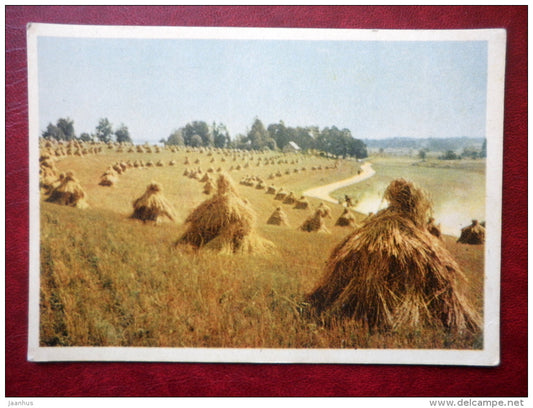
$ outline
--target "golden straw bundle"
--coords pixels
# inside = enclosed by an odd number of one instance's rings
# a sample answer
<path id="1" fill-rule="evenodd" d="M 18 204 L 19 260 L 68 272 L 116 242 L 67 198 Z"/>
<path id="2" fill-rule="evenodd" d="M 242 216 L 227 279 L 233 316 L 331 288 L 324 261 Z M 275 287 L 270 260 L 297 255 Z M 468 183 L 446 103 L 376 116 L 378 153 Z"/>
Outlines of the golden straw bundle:
<path id="1" fill-rule="evenodd" d="M 419 328 L 423 326 L 439 326 L 458 331 L 477 331 L 481 326 L 480 316 L 467 300 L 464 291 L 467 286 L 465 276 L 439 240 L 428 232 L 424 223 L 431 206 L 424 193 L 410 182 L 400 179 L 392 181 L 384 194 L 390 204 L 386 209 L 369 218 L 334 249 L 327 263 L 325 274 L 320 284 L 307 298 L 317 315 L 350 317 L 363 322 L 368 326 L 382 329 Z"/>
<path id="2" fill-rule="evenodd" d="M 151 221 L 160 222 L 162 217 L 166 217 L 175 222 L 175 214 L 172 207 L 162 193 L 162 187 L 158 182 L 153 182 L 148 185 L 144 194 L 133 202 L 134 212 L 130 217 L 144 221 Z"/>
<path id="3" fill-rule="evenodd" d="M 68 171 L 57 186 L 51 192 L 46 201 L 68 206 L 79 208 L 87 208 L 88 206 L 86 199 L 86 194 L 76 178 L 75 179 L 73 171 Z"/>
<path id="4" fill-rule="evenodd" d="M 482 225 L 478 223 L 478 220 L 472 220 L 472 224 L 470 226 L 466 227 L 461 230 L 461 234 L 457 242 L 462 243 L 474 245 L 484 244 L 485 240 L 485 229 Z"/>
<path id="5" fill-rule="evenodd" d="M 270 250 L 274 245 L 270 242 L 258 236 L 255 230 L 255 214 L 247 202 L 240 198 L 233 182 L 227 174 L 221 174 L 217 181 L 217 191 L 215 195 L 195 208 L 185 221 L 189 225 L 186 231 L 178 240 L 176 245 L 187 245 L 195 249 L 206 248 L 229 254 L 241 252 L 248 253 L 260 253 Z"/>

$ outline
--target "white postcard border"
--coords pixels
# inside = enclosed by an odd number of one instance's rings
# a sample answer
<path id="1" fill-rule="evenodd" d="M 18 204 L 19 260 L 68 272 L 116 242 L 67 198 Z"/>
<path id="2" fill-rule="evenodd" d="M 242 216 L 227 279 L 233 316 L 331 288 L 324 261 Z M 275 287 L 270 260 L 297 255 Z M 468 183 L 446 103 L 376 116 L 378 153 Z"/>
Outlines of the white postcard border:
<path id="1" fill-rule="evenodd" d="M 104 26 L 90 26 L 29 23 L 27 29 L 28 65 L 28 78 L 30 202 L 29 301 L 28 360 L 33 362 L 64 361 L 213 362 L 271 363 L 404 364 L 493 366 L 499 364 L 500 346 L 500 286 L 503 136 L 503 114 L 506 36 L 505 29 L 455 30 L 401 30 L 265 28 L 202 27 Z M 87 38 L 213 39 L 218 39 L 366 41 L 488 41 L 487 119 L 486 124 L 487 152 L 486 190 L 486 217 L 487 227 L 492 233 L 487 235 L 485 250 L 484 320 L 484 348 L 480 350 L 445 350 L 365 349 L 350 350 L 342 349 L 246 349 L 224 348 L 149 348 L 127 347 L 40 347 L 39 342 L 39 292 L 40 248 L 38 158 L 39 114 L 37 39 L 41 36 Z"/>

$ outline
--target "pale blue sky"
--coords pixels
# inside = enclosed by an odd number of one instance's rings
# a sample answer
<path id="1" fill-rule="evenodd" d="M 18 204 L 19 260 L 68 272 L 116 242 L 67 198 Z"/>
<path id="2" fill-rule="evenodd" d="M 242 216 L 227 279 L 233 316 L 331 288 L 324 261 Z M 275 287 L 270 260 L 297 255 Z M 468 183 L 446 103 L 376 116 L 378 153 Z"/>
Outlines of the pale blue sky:
<path id="1" fill-rule="evenodd" d="M 266 125 L 283 120 L 287 126 L 333 126 L 350 129 L 355 138 L 415 137 L 485 137 L 487 66 L 487 42 L 402 42 L 214 40 L 83 39 L 40 37 L 38 43 L 40 129 L 44 130 L 49 122 L 55 123 L 60 116 L 73 118 L 77 134 L 93 132 L 100 118 L 107 117 L 116 129 L 122 122 L 128 127 L 135 143 L 154 142 L 167 137 L 175 129 L 195 120 L 223 122 L 233 136 L 247 131 L 257 116 Z"/>

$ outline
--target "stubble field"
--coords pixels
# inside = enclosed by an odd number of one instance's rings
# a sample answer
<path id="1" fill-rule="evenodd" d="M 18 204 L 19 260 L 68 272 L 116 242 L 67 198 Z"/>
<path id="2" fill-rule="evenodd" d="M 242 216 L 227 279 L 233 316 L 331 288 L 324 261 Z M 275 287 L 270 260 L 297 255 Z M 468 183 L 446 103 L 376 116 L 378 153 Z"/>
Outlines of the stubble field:
<path id="1" fill-rule="evenodd" d="M 302 232 L 297 229 L 319 204 L 319 200 L 311 200 L 311 210 L 299 210 L 275 200 L 263 190 L 237 184 L 239 194 L 247 200 L 256 213 L 258 234 L 274 243 L 276 248 L 269 254 L 225 255 L 202 250 L 191 254 L 176 249 L 175 242 L 185 230 L 185 219 L 195 207 L 208 197 L 202 193 L 203 183 L 182 175 L 186 168 L 213 168 L 215 178 L 219 167 L 229 173 L 236 183 L 249 174 L 264 178 L 265 184 L 291 191 L 298 197 L 307 189 L 347 178 L 356 173 L 361 164 L 351 160 L 336 160 L 318 156 L 274 153 L 230 154 L 224 157 L 220 152 L 176 151 L 164 150 L 160 153 L 119 153 L 111 149 L 95 155 L 61 157 L 54 162 L 60 172 L 73 171 L 86 192 L 89 208 L 83 210 L 45 202 L 42 194 L 40 208 L 41 250 L 40 342 L 41 346 L 99 346 L 293 348 L 482 348 L 483 333 L 456 337 L 440 328 L 423 328 L 419 330 L 371 331 L 351 320 L 336 320 L 324 325 L 305 314 L 305 297 L 322 278 L 325 264 L 332 250 L 353 229 L 333 225 L 344 209 L 342 205 L 329 204 L 333 216 L 325 221 L 331 234 Z M 481 313 L 483 303 L 483 246 L 457 245 L 455 236 L 445 236 L 443 242 L 470 281 L 467 296 Z M 176 211 L 176 220 L 153 224 L 130 219 L 133 200 L 141 196 L 151 181 L 158 181 L 163 187 L 163 193 Z M 138 160 L 162 162 L 164 167 L 129 168 L 112 188 L 98 185 L 102 172 L 116 161 Z M 386 160 L 374 164 L 377 175 L 358 186 L 372 193 L 380 189 L 388 170 Z M 290 226 L 267 225 L 266 220 L 278 205 L 287 213 Z M 473 174 L 479 175 L 479 169 L 461 168 L 466 189 Z M 446 169 L 432 169 L 428 176 L 438 182 Z M 393 168 L 394 176 L 407 178 L 413 174 Z M 358 221 L 364 220 L 366 213 L 354 213 Z M 269 174 L 279 172 L 283 175 L 269 180 Z M 239 165 L 241 170 L 228 170 Z M 417 168 L 423 174 L 427 169 Z"/>

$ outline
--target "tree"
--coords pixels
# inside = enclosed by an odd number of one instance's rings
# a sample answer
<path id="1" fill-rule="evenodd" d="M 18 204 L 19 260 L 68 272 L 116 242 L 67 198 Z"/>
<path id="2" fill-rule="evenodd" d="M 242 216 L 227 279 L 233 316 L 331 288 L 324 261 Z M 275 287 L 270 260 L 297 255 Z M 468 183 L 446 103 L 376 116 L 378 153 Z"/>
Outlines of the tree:
<path id="1" fill-rule="evenodd" d="M 461 152 L 461 157 L 474 159 L 478 159 L 480 156 L 481 152 L 476 149 L 475 147 L 469 146 L 464 148 L 462 154 Z"/>
<path id="2" fill-rule="evenodd" d="M 240 133 L 238 133 L 230 143 L 230 147 L 236 149 L 249 149 L 249 145 L 247 145 L 247 140 L 246 136 Z"/>
<path id="3" fill-rule="evenodd" d="M 42 137 L 46 139 L 64 140 L 64 135 L 61 129 L 51 123 L 49 123 L 46 130 L 42 132 Z"/>
<path id="4" fill-rule="evenodd" d="M 42 133 L 42 137 L 46 139 L 67 140 L 72 140 L 76 139 L 74 128 L 74 122 L 69 118 L 59 118 L 56 125 L 49 123 L 46 130 Z"/>
<path id="5" fill-rule="evenodd" d="M 271 150 L 277 150 L 277 144 L 275 140 L 276 139 L 271 138 L 267 138 L 265 142 L 265 147 Z"/>
<path id="6" fill-rule="evenodd" d="M 79 140 L 83 141 L 84 142 L 89 142 L 93 140 L 92 136 L 85 132 L 79 136 Z"/>
<path id="7" fill-rule="evenodd" d="M 214 146 L 218 148 L 223 148 L 230 144 L 230 140 L 229 133 L 227 130 L 226 126 L 222 124 L 218 124 L 218 126 L 214 121 L 212 127 L 213 142 Z"/>
<path id="8" fill-rule="evenodd" d="M 182 134 L 183 133 L 183 129 L 177 129 L 179 130 L 174 130 L 169 136 L 167 140 L 162 139 L 162 142 L 166 144 L 167 145 L 184 145 L 184 142 Z"/>
<path id="9" fill-rule="evenodd" d="M 123 124 L 121 124 L 121 126 L 115 132 L 116 141 L 120 143 L 132 143 L 132 141 L 128 128 Z"/>
<path id="10" fill-rule="evenodd" d="M 212 146 L 213 142 L 212 136 L 208 126 L 206 122 L 202 121 L 193 121 L 192 123 L 188 123 L 183 130 L 183 138 L 186 145 L 191 145 L 192 137 L 196 135 L 200 137 L 201 143 L 199 146 Z"/>
<path id="11" fill-rule="evenodd" d="M 487 156 L 487 139 L 485 138 L 482 145 L 481 150 L 479 154 L 479 157 L 482 158 L 486 158 Z"/>
<path id="12" fill-rule="evenodd" d="M 322 151 L 345 157 L 348 152 L 347 140 L 345 130 L 341 131 L 335 126 L 329 128 L 327 127 L 323 129 L 317 141 L 317 148 Z"/>
<path id="13" fill-rule="evenodd" d="M 270 140 L 270 136 L 268 132 L 261 121 L 257 117 L 253 124 L 251 130 L 247 134 L 247 140 L 250 144 L 250 148 L 257 150 L 263 149 L 266 145 L 269 138 Z"/>
<path id="14" fill-rule="evenodd" d="M 270 124 L 267 129 L 270 136 L 275 141 L 277 146 L 281 149 L 288 144 L 291 140 L 291 136 L 288 129 L 285 125 L 283 121 L 281 121 L 277 124 Z"/>
<path id="15" fill-rule="evenodd" d="M 97 137 L 99 141 L 106 143 L 112 141 L 112 137 L 113 133 L 112 126 L 108 119 L 106 118 L 101 118 L 96 128 L 96 137 Z"/>
<path id="16" fill-rule="evenodd" d="M 308 130 L 305 136 L 307 140 L 307 146 L 312 146 L 316 149 L 321 151 L 343 157 L 350 156 L 358 158 L 364 158 L 368 156 L 366 144 L 362 141 L 353 137 L 350 130 L 345 128 L 341 130 L 334 126 L 330 128 L 327 127 L 317 134 L 316 138 L 312 139 L 315 132 L 312 128 Z"/>
<path id="17" fill-rule="evenodd" d="M 317 126 L 312 126 L 310 127 L 305 127 L 289 128 L 289 136 L 290 140 L 295 142 L 303 150 L 307 150 L 315 148 L 316 138 L 320 132 Z"/>
<path id="18" fill-rule="evenodd" d="M 68 118 L 60 118 L 57 122 L 57 126 L 62 132 L 64 136 L 64 140 L 72 140 L 76 139 L 74 128 L 74 123 L 72 119 Z"/>
<path id="19" fill-rule="evenodd" d="M 349 136 L 348 143 L 349 147 L 348 148 L 348 154 L 352 156 L 354 156 L 359 159 L 368 157 L 368 155 L 367 148 L 365 144 L 362 140 L 354 138 L 351 136 Z"/>
<path id="20" fill-rule="evenodd" d="M 425 160 L 426 158 L 426 151 L 425 149 L 421 149 L 420 151 L 419 149 L 418 156 L 421 160 Z"/>
<path id="21" fill-rule="evenodd" d="M 190 139 L 190 143 L 189 145 L 193 147 L 198 147 L 202 146 L 202 140 L 201 136 L 197 135 L 193 135 Z"/>
<path id="22" fill-rule="evenodd" d="M 331 150 L 331 145 L 329 137 L 329 128 L 326 127 L 318 134 L 316 139 L 314 148 L 322 151 L 327 152 Z"/>
<path id="23" fill-rule="evenodd" d="M 444 160 L 455 160 L 459 159 L 459 156 L 452 150 L 447 150 L 444 154 L 444 155 L 439 156 L 439 159 Z"/>

